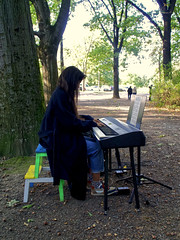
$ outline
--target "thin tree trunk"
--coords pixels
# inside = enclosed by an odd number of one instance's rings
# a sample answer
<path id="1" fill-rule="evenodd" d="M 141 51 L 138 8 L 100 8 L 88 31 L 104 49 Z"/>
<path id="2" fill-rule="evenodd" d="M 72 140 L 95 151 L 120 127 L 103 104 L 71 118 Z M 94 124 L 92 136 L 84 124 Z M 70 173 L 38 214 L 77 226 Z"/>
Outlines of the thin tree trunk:
<path id="1" fill-rule="evenodd" d="M 63 48 L 63 40 L 62 38 L 60 45 L 60 61 L 61 73 L 64 69 L 64 58 L 63 51 L 64 53 Z"/>
<path id="2" fill-rule="evenodd" d="M 163 48 L 163 65 L 164 75 L 164 79 L 167 80 L 172 78 L 171 60 L 171 14 L 163 14 L 164 24 L 164 31 Z"/>
<path id="3" fill-rule="evenodd" d="M 114 69 L 113 67 L 114 73 L 114 85 L 113 98 L 120 98 L 119 95 L 119 53 L 116 51 L 114 51 Z"/>

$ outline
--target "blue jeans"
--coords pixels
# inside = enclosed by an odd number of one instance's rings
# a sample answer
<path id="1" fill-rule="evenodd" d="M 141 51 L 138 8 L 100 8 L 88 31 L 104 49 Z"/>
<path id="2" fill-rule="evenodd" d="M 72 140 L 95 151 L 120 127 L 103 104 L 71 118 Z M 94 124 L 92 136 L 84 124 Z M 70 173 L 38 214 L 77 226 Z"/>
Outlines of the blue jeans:
<path id="1" fill-rule="evenodd" d="M 99 173 L 104 171 L 104 157 L 103 152 L 101 148 L 100 144 L 96 139 L 92 139 L 87 137 L 84 137 L 86 142 L 87 148 L 87 153 L 89 160 L 89 166 L 93 174 L 94 173 Z"/>

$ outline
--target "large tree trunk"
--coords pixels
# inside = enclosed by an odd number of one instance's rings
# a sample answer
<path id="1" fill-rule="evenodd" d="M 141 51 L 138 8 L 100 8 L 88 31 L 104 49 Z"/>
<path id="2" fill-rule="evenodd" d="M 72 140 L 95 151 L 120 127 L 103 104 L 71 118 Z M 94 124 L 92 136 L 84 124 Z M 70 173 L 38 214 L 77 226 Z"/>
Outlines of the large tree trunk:
<path id="1" fill-rule="evenodd" d="M 38 137 L 37 132 L 38 132 L 44 111 L 44 103 L 43 92 L 36 49 L 33 33 L 28 0 L 1 0 L 0 3 L 0 80 L 0 116 L 1 114 L 0 123 L 0 156 L 22 156 L 33 154 L 38 143 Z"/>
<path id="2" fill-rule="evenodd" d="M 30 0 L 33 4 L 35 8 L 39 27 L 39 31 L 34 33 L 40 38 L 40 43 L 38 49 L 39 57 L 41 61 L 42 65 L 42 70 L 43 76 L 45 100 L 47 105 L 52 93 L 57 85 L 58 79 L 57 56 L 57 52 L 59 44 L 62 39 L 63 34 L 66 26 L 69 15 L 70 4 L 71 0 L 62 0 L 62 1 L 57 20 L 55 24 L 51 26 L 50 17 L 50 11 L 47 0 Z"/>

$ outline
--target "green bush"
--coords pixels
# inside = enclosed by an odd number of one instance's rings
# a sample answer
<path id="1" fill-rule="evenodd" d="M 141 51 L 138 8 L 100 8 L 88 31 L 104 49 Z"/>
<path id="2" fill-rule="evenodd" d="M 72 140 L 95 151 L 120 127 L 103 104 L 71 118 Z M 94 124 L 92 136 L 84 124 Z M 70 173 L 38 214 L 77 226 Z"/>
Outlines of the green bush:
<path id="1" fill-rule="evenodd" d="M 172 80 L 166 81 L 159 81 L 155 82 L 152 94 L 153 100 L 158 107 L 162 107 L 164 106 L 174 108 L 180 107 L 180 71 L 178 70 L 173 73 L 173 77 Z"/>

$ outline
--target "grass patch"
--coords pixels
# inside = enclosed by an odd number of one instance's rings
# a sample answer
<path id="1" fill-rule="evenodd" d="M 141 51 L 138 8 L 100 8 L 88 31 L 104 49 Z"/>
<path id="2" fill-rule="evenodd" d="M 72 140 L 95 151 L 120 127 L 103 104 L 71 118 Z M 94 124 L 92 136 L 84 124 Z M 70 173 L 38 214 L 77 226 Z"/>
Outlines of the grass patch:
<path id="1" fill-rule="evenodd" d="M 29 156 L 25 157 L 16 157 L 5 160 L 1 160 L 0 163 L 0 168 L 3 173 L 8 174 L 24 174 L 26 173 L 28 169 L 31 164 L 35 164 L 35 156 Z"/>

